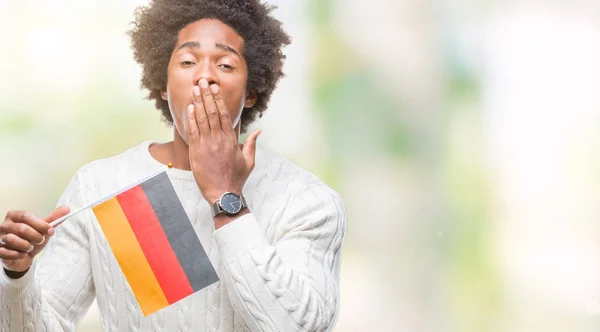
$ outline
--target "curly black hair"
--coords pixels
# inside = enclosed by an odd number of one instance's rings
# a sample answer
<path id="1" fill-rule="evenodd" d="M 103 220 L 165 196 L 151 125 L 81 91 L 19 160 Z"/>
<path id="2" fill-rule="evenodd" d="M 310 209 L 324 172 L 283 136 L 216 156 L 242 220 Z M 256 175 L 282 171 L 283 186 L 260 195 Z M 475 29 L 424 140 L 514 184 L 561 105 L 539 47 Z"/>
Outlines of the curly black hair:
<path id="1" fill-rule="evenodd" d="M 167 70 L 172 52 L 176 44 L 179 31 L 189 24 L 202 19 L 217 19 L 233 28 L 244 40 L 244 54 L 248 69 L 248 78 L 247 87 L 258 95 L 254 106 L 243 111 L 241 119 L 241 131 L 246 132 L 248 126 L 266 110 L 270 97 L 283 73 L 282 69 L 285 58 L 281 48 L 290 43 L 290 38 L 282 28 L 281 22 L 272 17 L 271 13 L 275 6 L 265 4 L 258 0 L 151 0 L 148 6 L 136 8 L 133 27 L 127 34 L 131 37 L 134 60 L 142 66 L 141 87 L 149 90 L 148 99 L 155 101 L 156 108 L 162 111 L 163 119 L 172 126 L 173 119 L 169 110 L 168 102 L 162 99 L 161 92 L 167 88 Z"/>

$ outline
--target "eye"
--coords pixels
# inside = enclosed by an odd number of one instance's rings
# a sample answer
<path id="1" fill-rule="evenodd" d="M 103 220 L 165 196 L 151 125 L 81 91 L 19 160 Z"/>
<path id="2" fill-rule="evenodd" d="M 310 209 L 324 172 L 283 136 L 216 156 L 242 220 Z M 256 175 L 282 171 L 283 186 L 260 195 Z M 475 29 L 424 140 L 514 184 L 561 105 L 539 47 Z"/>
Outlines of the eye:
<path id="1" fill-rule="evenodd" d="M 227 71 L 233 70 L 234 69 L 231 65 L 225 64 L 221 64 L 217 66 Z"/>
<path id="2" fill-rule="evenodd" d="M 184 67 L 190 67 L 194 65 L 195 65 L 195 63 L 191 61 L 182 61 L 181 64 Z"/>

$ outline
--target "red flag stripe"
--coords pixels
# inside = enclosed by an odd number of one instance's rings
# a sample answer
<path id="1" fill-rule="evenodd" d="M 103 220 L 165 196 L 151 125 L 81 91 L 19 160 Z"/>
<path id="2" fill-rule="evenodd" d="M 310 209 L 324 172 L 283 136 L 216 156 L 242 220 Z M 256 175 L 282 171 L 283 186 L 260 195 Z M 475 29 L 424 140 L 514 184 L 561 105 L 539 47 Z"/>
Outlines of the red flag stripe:
<path id="1" fill-rule="evenodd" d="M 194 292 L 183 269 L 180 264 L 178 259 L 170 244 L 166 235 L 142 187 L 139 185 L 117 196 L 119 202 L 124 213 L 130 224 L 144 254 L 162 289 L 169 304 L 174 303 Z"/>

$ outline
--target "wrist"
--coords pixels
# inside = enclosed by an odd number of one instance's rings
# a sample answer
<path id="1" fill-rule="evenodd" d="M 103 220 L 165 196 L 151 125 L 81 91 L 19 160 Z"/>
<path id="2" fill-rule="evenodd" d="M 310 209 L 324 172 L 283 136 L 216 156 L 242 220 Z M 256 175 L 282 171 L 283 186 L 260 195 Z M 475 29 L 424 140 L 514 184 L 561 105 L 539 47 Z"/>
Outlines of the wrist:
<path id="1" fill-rule="evenodd" d="M 215 223 L 215 228 L 217 229 L 230 222 L 248 213 L 249 213 L 247 203 L 243 195 L 229 191 L 221 194 L 218 199 L 214 200 L 214 202 L 210 204 L 211 213 Z"/>

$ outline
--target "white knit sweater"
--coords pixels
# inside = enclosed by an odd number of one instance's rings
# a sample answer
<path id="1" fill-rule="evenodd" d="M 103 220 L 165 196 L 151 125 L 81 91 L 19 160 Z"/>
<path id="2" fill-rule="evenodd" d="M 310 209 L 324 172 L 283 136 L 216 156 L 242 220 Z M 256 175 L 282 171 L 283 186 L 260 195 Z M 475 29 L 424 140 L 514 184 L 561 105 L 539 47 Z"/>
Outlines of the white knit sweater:
<path id="1" fill-rule="evenodd" d="M 0 272 L 0 331 L 73 331 L 96 297 L 104 331 L 330 331 L 338 314 L 340 260 L 346 224 L 345 208 L 339 195 L 315 176 L 276 154 L 258 148 L 255 168 L 242 190 L 252 212 L 215 231 L 208 204 L 202 197 L 191 172 L 171 169 L 167 172 L 202 245 L 205 249 L 218 274 L 220 281 L 154 314 L 144 317 L 95 217 L 91 210 L 84 211 L 60 225 L 43 254 L 24 277 L 14 280 Z M 114 157 L 93 162 L 81 168 L 71 180 L 57 205 L 68 205 L 73 210 L 137 181 L 161 166 L 149 153 L 150 142 L 146 142 Z"/>

